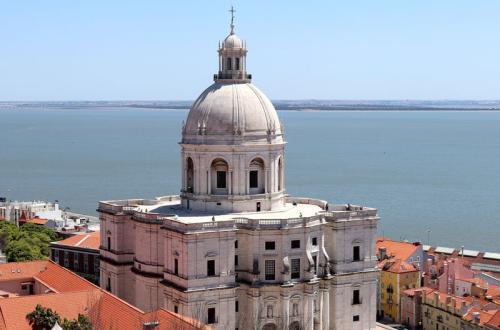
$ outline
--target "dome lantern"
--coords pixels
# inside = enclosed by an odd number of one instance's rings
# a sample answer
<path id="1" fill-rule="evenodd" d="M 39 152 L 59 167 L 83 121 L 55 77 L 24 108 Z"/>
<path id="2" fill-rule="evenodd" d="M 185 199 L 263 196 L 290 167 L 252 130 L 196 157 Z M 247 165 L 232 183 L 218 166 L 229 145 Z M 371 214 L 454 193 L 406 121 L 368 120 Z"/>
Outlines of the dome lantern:
<path id="1" fill-rule="evenodd" d="M 214 81 L 224 83 L 224 82 L 237 83 L 247 83 L 251 81 L 251 75 L 246 73 L 246 56 L 247 52 L 245 43 L 235 34 L 234 29 L 235 28 L 234 21 L 234 14 L 235 10 L 231 6 L 231 16 L 230 33 L 219 46 L 218 52 L 219 54 L 219 69 L 218 73 L 214 75 Z"/>

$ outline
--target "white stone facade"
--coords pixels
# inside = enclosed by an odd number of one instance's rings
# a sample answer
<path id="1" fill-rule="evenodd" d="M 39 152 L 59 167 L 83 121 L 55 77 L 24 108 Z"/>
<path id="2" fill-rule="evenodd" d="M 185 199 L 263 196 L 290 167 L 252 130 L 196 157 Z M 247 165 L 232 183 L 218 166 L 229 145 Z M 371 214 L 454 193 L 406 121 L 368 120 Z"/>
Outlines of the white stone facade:
<path id="1" fill-rule="evenodd" d="M 153 310 L 161 307 L 190 316 L 219 329 L 375 329 L 377 279 L 375 242 L 378 217 L 376 209 L 347 205 L 330 205 L 324 201 L 286 196 L 284 181 L 285 145 L 282 126 L 272 104 L 263 93 L 250 83 L 251 77 L 246 72 L 246 46 L 236 35 L 232 24 L 231 32 L 219 48 L 219 72 L 214 78 L 215 82 L 195 102 L 182 129 L 181 154 L 182 167 L 181 195 L 161 197 L 154 200 L 121 200 L 99 202 L 101 226 L 101 286 L 143 310 Z"/>

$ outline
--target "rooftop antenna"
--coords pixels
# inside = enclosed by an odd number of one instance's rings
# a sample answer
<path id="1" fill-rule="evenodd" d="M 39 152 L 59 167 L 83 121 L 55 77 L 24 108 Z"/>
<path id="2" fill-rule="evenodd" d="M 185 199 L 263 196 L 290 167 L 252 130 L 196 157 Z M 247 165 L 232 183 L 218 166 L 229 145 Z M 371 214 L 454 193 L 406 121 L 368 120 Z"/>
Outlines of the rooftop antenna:
<path id="1" fill-rule="evenodd" d="M 231 8 L 229 11 L 231 14 L 231 25 L 230 23 L 231 30 L 230 34 L 234 34 L 234 16 L 235 18 L 234 14 L 236 11 L 232 5 Z"/>

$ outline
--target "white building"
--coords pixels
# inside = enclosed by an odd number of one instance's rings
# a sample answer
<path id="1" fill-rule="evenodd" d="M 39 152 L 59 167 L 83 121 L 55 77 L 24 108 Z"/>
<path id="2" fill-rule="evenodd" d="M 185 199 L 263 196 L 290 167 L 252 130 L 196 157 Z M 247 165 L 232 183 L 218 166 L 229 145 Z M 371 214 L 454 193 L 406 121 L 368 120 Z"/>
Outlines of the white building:
<path id="1" fill-rule="evenodd" d="M 36 217 L 44 218 L 56 221 L 57 220 L 62 220 L 62 210 L 59 209 L 59 205 L 57 202 L 35 201 L 7 201 L 4 197 L 0 202 L 0 219 L 14 222 L 17 224 L 20 219 L 30 219 Z"/>
<path id="2" fill-rule="evenodd" d="M 161 307 L 193 317 L 218 329 L 375 329 L 377 280 L 375 241 L 378 217 L 376 209 L 349 205 L 330 205 L 325 201 L 287 196 L 285 188 L 285 143 L 282 125 L 270 100 L 250 82 L 251 78 L 246 69 L 247 46 L 235 33 L 231 23 L 231 32 L 219 47 L 219 71 L 214 77 L 215 83 L 206 89 L 194 103 L 182 128 L 181 152 L 182 176 L 180 195 L 161 197 L 154 200 L 128 200 L 104 201 L 99 203 L 101 226 L 101 286 L 143 310 L 154 310 Z"/>

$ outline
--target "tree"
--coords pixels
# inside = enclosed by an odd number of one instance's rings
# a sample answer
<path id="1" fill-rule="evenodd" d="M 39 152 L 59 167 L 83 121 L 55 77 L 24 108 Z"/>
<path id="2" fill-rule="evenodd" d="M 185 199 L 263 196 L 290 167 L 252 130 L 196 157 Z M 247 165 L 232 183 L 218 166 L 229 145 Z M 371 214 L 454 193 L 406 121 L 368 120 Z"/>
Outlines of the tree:
<path id="1" fill-rule="evenodd" d="M 79 313 L 77 319 L 71 320 L 64 319 L 64 320 L 62 324 L 62 328 L 65 330 L 92 330 L 93 328 L 92 324 L 89 317 L 85 315 Z"/>
<path id="2" fill-rule="evenodd" d="M 41 305 L 37 304 L 34 311 L 26 315 L 26 319 L 27 319 L 34 330 L 50 330 L 54 326 L 56 322 L 60 323 L 60 316 L 56 312 L 49 308 L 42 307 Z"/>

